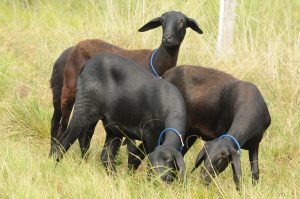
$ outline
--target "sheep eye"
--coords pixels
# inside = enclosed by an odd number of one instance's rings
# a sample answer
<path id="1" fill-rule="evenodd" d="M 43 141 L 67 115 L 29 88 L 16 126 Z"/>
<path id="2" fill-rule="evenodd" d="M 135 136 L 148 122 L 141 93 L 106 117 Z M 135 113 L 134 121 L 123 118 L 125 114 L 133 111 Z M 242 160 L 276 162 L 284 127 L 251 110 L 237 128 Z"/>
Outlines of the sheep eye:
<path id="1" fill-rule="evenodd" d="M 179 24 L 185 24 L 185 20 L 184 19 L 180 19 Z"/>
<path id="2" fill-rule="evenodd" d="M 185 23 L 181 21 L 178 23 L 178 27 L 181 28 L 183 28 L 185 25 Z"/>
<path id="3" fill-rule="evenodd" d="M 163 159 L 165 160 L 163 161 L 170 162 L 174 159 L 171 157 L 164 157 Z"/>

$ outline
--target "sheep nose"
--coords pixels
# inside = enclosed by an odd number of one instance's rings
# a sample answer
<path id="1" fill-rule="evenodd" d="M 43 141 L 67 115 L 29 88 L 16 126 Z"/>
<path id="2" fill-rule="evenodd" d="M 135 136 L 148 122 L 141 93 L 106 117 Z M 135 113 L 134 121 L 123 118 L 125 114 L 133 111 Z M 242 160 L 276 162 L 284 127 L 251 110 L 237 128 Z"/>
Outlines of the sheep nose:
<path id="1" fill-rule="evenodd" d="M 172 38 L 174 36 L 170 35 L 164 35 L 163 38 L 164 43 L 165 42 Z"/>

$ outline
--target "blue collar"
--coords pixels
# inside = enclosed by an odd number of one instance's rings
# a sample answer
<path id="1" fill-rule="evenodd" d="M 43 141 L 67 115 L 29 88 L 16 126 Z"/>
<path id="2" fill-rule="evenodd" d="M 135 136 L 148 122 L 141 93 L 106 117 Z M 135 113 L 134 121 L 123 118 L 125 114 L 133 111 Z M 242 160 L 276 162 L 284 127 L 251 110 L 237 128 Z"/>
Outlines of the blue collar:
<path id="1" fill-rule="evenodd" d="M 181 143 L 182 147 L 181 145 L 180 151 L 181 153 L 184 146 L 184 143 L 182 137 L 182 135 L 174 128 L 167 128 L 165 129 L 160 133 L 159 138 L 157 144 L 157 146 L 159 146 L 161 142 L 162 137 L 167 131 L 171 131 L 175 133 L 179 136 Z"/>
<path id="2" fill-rule="evenodd" d="M 160 78 L 162 78 L 157 72 L 153 63 L 153 61 L 157 53 L 158 49 L 155 49 L 152 54 L 151 56 L 150 63 L 151 68 L 153 73 L 154 73 L 154 75 Z"/>
<path id="3" fill-rule="evenodd" d="M 238 148 L 238 153 L 241 154 L 241 148 L 239 143 L 236 139 L 236 138 L 231 135 L 227 134 L 225 134 L 221 136 L 220 135 L 219 139 L 223 139 L 224 137 L 228 137 L 229 138 L 235 143 L 237 148 Z"/>

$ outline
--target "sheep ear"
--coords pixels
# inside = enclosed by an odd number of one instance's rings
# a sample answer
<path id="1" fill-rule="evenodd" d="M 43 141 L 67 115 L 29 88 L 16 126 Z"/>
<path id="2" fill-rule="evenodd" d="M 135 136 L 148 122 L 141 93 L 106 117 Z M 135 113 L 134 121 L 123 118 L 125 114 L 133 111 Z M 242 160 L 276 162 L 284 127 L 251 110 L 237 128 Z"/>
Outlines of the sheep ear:
<path id="1" fill-rule="evenodd" d="M 178 153 L 175 154 L 175 160 L 176 166 L 180 173 L 184 173 L 185 171 L 185 165 L 184 160 L 182 154 L 178 152 Z"/>
<path id="2" fill-rule="evenodd" d="M 192 172 L 201 165 L 202 161 L 204 161 L 205 157 L 205 149 L 203 148 L 198 155 L 195 162 L 195 165 L 191 172 Z"/>
<path id="3" fill-rule="evenodd" d="M 142 32 L 143 32 L 159 27 L 161 24 L 161 17 L 156 17 L 158 18 L 155 18 L 150 21 L 143 26 L 137 31 Z"/>
<path id="4" fill-rule="evenodd" d="M 237 189 L 239 190 L 240 186 L 240 179 L 242 175 L 241 164 L 240 160 L 240 156 L 239 155 L 235 149 L 233 149 L 231 150 L 231 154 L 232 164 L 231 162 L 233 173 L 233 178 Z"/>
<path id="5" fill-rule="evenodd" d="M 189 18 L 187 17 L 186 21 L 187 19 L 187 27 L 189 27 L 193 30 L 200 34 L 203 34 L 203 32 L 200 28 L 198 24 L 195 19 Z"/>

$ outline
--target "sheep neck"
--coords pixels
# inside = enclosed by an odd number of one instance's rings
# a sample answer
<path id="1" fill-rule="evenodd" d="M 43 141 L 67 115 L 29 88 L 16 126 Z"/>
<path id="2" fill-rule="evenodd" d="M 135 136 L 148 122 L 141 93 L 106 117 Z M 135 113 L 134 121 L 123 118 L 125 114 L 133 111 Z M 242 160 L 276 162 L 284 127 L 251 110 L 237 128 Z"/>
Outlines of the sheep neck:
<path id="1" fill-rule="evenodd" d="M 180 46 L 173 47 L 167 48 L 162 45 L 161 44 L 159 48 L 158 48 L 156 56 L 153 62 L 156 68 L 157 73 L 161 76 L 162 75 L 168 70 L 173 67 L 176 66 L 178 55 L 179 50 Z"/>

